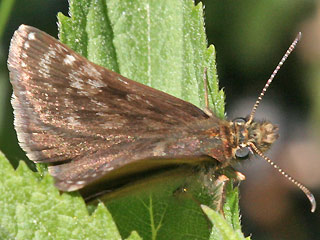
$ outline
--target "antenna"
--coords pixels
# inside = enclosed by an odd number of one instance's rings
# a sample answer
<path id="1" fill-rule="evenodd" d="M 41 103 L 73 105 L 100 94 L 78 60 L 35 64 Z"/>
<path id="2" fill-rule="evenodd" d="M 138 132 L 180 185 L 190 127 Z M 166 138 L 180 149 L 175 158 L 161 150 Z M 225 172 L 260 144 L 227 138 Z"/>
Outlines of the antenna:
<path id="1" fill-rule="evenodd" d="M 292 177 L 283 170 L 270 159 L 266 156 L 251 142 L 248 143 L 248 144 L 250 148 L 252 148 L 255 153 L 256 153 L 262 158 L 266 161 L 272 166 L 280 173 L 286 178 L 302 190 L 305 194 L 309 200 L 311 204 L 311 212 L 314 212 L 316 208 L 316 203 L 315 199 L 313 195 L 310 191 L 309 189 L 299 182 Z"/>
<path id="2" fill-rule="evenodd" d="M 252 121 L 254 117 L 256 111 L 265 93 L 272 82 L 277 73 L 283 64 L 294 49 L 301 38 L 301 32 L 299 32 L 295 39 L 290 46 L 284 55 L 275 69 L 268 80 L 258 98 L 253 107 L 249 116 L 249 121 L 248 119 L 247 124 L 250 124 Z"/>

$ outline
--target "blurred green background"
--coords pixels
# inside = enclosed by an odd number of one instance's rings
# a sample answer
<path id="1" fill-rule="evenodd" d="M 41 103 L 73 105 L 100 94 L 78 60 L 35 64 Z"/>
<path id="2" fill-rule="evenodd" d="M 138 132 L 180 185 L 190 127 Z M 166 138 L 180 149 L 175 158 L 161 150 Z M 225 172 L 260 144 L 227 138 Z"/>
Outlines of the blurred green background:
<path id="1" fill-rule="evenodd" d="M 279 125 L 281 137 L 268 155 L 291 175 L 309 187 L 318 200 L 320 196 L 320 123 L 320 0 L 314 0 L 207 0 L 203 2 L 205 6 L 205 18 L 208 43 L 215 45 L 217 52 L 217 61 L 220 86 L 224 88 L 227 98 L 226 106 L 227 116 L 230 120 L 238 116 L 246 116 L 250 111 L 259 93 L 280 59 L 298 32 L 303 32 L 302 40 L 295 51 L 289 58 L 276 77 L 255 117 L 270 120 Z M 252 234 L 252 239 L 320 239 L 320 209 L 311 215 L 308 201 L 301 191 L 260 159 L 253 159 L 238 167 L 248 178 L 241 185 L 241 210 L 244 231 L 246 235 Z M 11 91 L 6 64 L 10 39 L 20 24 L 32 25 L 56 37 L 57 33 L 56 15 L 59 11 L 68 14 L 68 0 L 25 0 L 13 1 L 1 0 L 0 5 L 9 4 L 6 13 L 10 13 L 5 23 L 6 14 L 0 10 L 0 76 L 0 148 L 16 167 L 20 159 L 26 160 L 24 153 L 18 146 L 13 126 L 13 117 L 10 103 Z M 13 7 L 10 12 L 10 1 Z"/>

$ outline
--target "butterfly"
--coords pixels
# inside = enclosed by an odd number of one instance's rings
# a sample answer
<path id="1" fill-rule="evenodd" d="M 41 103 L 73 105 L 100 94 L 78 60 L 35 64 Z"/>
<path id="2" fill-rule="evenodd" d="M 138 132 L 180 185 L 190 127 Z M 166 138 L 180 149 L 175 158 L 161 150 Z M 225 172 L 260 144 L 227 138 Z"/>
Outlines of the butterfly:
<path id="1" fill-rule="evenodd" d="M 209 109 L 206 90 L 206 109 L 202 110 L 192 104 L 160 91 L 134 81 L 91 62 L 44 32 L 29 26 L 21 25 L 11 40 L 8 62 L 11 83 L 13 87 L 12 104 L 15 118 L 14 123 L 21 148 L 26 152 L 29 159 L 37 163 L 49 163 L 49 173 L 54 177 L 57 188 L 63 191 L 72 191 L 92 188 L 97 185 L 102 185 L 107 189 L 124 184 L 134 177 L 153 171 L 163 170 L 188 166 L 195 167 L 200 166 L 209 167 L 218 163 L 220 168 L 227 167 L 253 153 L 258 155 L 273 165 L 284 175 L 287 174 L 264 155 L 278 137 L 277 127 L 268 121 L 255 121 L 254 115 L 261 99 L 280 67 L 298 42 L 300 35 L 296 38 L 271 76 L 248 117 L 230 121 L 218 118 Z M 308 197 L 312 204 L 312 211 L 315 211 L 315 201 L 311 191 L 288 175 L 289 180 L 298 186 Z"/>

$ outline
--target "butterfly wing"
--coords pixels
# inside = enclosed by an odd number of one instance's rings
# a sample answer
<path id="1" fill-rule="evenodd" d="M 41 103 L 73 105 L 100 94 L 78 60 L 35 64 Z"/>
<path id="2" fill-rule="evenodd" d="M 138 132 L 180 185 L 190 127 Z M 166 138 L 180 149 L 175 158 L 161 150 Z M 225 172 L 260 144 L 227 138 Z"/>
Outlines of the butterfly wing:
<path id="1" fill-rule="evenodd" d="M 128 149 L 139 151 L 145 144 L 146 139 L 150 139 L 150 143 L 167 137 L 169 129 L 187 128 L 191 121 L 209 118 L 202 110 L 189 103 L 157 90 L 128 79 L 116 73 L 90 62 L 49 35 L 33 27 L 21 25 L 14 35 L 11 42 L 8 61 L 8 65 L 13 91 L 12 103 L 15 117 L 15 125 L 20 145 L 32 161 L 51 163 L 50 171 L 58 183 L 63 182 L 65 186 L 59 188 L 63 190 L 75 190 L 75 187 L 70 187 L 73 183 L 78 182 L 78 189 L 102 175 L 99 169 L 104 165 L 104 173 L 113 169 L 122 163 L 124 159 L 129 158 Z"/>

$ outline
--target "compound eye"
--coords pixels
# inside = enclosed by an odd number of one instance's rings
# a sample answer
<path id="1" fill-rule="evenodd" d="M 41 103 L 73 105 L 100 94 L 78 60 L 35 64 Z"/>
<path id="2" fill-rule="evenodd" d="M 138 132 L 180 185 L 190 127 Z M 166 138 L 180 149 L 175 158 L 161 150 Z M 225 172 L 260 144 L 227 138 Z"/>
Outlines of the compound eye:
<path id="1" fill-rule="evenodd" d="M 234 123 L 238 125 L 244 125 L 246 122 L 247 121 L 243 118 L 237 118 L 233 120 Z"/>
<path id="2" fill-rule="evenodd" d="M 238 158 L 247 158 L 250 152 L 249 148 L 247 147 L 242 147 L 238 149 L 237 149 L 235 153 L 235 156 Z"/>

